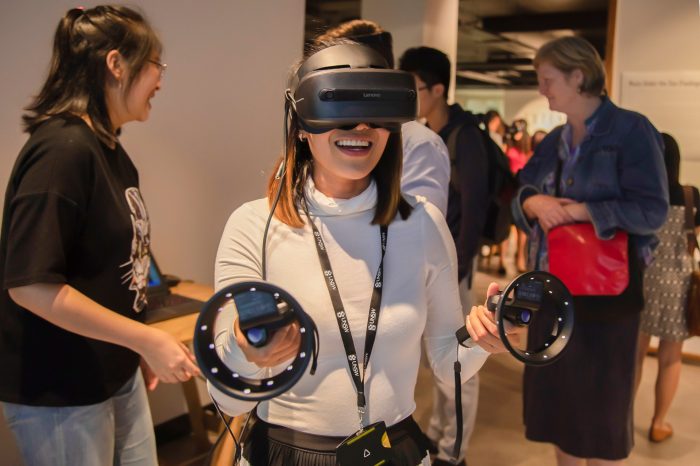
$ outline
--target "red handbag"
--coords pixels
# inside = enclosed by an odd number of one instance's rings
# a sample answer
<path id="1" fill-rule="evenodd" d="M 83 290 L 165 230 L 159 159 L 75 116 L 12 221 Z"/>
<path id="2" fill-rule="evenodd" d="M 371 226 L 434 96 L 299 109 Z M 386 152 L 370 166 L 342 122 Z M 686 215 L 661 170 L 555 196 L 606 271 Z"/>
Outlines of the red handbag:
<path id="1" fill-rule="evenodd" d="M 547 235 L 549 264 L 549 272 L 558 277 L 567 287 L 574 296 L 618 296 L 626 290 L 630 282 L 628 236 L 625 231 L 619 230 L 611 240 L 602 240 L 597 237 L 592 223 L 574 223 L 553 228 Z"/>

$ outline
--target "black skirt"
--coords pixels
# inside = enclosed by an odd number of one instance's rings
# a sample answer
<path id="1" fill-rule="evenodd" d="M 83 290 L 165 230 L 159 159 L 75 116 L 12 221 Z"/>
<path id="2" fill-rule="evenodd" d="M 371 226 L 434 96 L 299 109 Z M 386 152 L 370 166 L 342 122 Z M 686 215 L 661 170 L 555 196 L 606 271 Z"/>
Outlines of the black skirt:
<path id="1" fill-rule="evenodd" d="M 577 457 L 619 460 L 627 457 L 633 446 L 633 408 L 635 373 L 635 363 L 639 318 L 639 314 L 630 313 L 613 321 L 577 320 L 569 344 L 561 358 L 553 364 L 540 367 L 526 366 L 524 376 L 524 420 L 526 427 L 526 436 L 529 440 L 553 443 L 566 453 Z"/>
<path id="2" fill-rule="evenodd" d="M 313 435 L 269 423 L 255 417 L 253 426 L 243 448 L 243 457 L 253 466 L 336 466 L 335 449 L 345 438 Z M 388 427 L 387 431 L 395 460 L 394 466 L 415 466 L 420 464 L 422 460 L 428 453 L 428 446 L 427 439 L 411 416 L 396 424 Z"/>

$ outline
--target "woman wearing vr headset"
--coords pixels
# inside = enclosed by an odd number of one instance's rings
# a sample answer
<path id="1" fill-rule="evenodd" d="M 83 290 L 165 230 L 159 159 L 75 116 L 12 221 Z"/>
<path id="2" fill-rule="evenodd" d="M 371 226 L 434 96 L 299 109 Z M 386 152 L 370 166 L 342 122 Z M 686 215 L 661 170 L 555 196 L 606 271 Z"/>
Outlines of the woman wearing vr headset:
<path id="1" fill-rule="evenodd" d="M 122 6 L 98 6 L 89 9 L 73 8 L 60 21 L 55 34 L 51 64 L 46 82 L 23 116 L 29 139 L 18 156 L 7 188 L 0 247 L 0 275 L 4 290 L 0 296 L 0 397 L 2 409 L 27 465 L 58 465 L 157 464 L 155 440 L 145 387 L 154 388 L 159 378 L 165 382 L 185 381 L 199 372 L 186 348 L 171 335 L 143 324 L 150 244 L 148 216 L 140 195 L 138 173 L 118 139 L 120 127 L 129 121 L 145 121 L 150 114 L 151 100 L 159 89 L 164 65 L 160 61 L 162 46 L 155 32 L 141 14 Z M 139 368 L 140 361 L 147 377 L 146 384 Z"/>
<path id="2" fill-rule="evenodd" d="M 387 67 L 386 61 L 371 49 L 342 39 L 324 44 L 301 64 L 287 93 L 291 107 L 286 153 L 277 165 L 282 177 L 271 177 L 267 198 L 245 204 L 232 214 L 223 233 L 216 260 L 216 288 L 242 281 L 266 279 L 291 293 L 316 323 L 320 337 L 318 365 L 314 376 L 307 373 L 288 392 L 257 405 L 257 419 L 243 451 L 244 460 L 253 465 L 312 465 L 362 464 L 362 454 L 358 460 L 347 459 L 348 436 L 356 438 L 360 424 L 369 433 L 380 421 L 386 425 L 395 465 L 430 464 L 424 437 L 411 415 L 415 408 L 414 391 L 420 358 L 421 338 L 425 340 L 431 367 L 440 379 L 454 381 L 453 363 L 457 354 L 462 367 L 461 380 L 466 381 L 480 368 L 489 353 L 505 351 L 492 316 L 484 307 L 475 307 L 466 322 L 470 334 L 475 335 L 480 348 L 458 348 L 454 332 L 464 325 L 458 292 L 455 249 L 443 216 L 434 205 L 400 194 L 402 156 L 399 124 L 415 118 L 415 85 L 412 76 L 399 71 L 382 70 L 383 81 L 374 81 L 371 73 Z M 228 330 L 224 361 L 241 370 L 264 372 L 264 368 L 279 367 L 297 355 L 300 338 L 297 323 L 276 332 L 267 346 L 258 349 L 249 344 L 236 322 Z M 359 99 L 353 109 L 334 113 L 333 106 L 324 106 L 319 97 L 340 82 L 365 82 L 364 95 L 374 99 L 380 89 L 412 96 L 411 109 Z M 228 397 L 210 384 L 210 391 L 223 410 L 234 415 L 253 409 L 256 404 Z M 279 189 L 281 193 L 269 229 L 265 258 L 261 254 L 265 225 Z M 372 461 L 375 450 L 368 446 L 365 461 Z M 494 294 L 498 287 L 492 283 L 488 295 Z M 354 348 L 348 347 L 347 334 L 354 343 Z M 347 112 L 356 112 L 348 122 Z"/>

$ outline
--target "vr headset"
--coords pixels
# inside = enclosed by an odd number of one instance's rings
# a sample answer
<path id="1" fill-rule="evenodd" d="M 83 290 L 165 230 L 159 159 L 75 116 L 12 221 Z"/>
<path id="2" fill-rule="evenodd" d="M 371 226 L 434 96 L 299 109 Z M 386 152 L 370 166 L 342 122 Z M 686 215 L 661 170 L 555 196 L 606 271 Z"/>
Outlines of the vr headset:
<path id="1" fill-rule="evenodd" d="M 415 80 L 410 73 L 389 69 L 386 60 L 372 48 L 358 44 L 340 44 L 323 49 L 307 58 L 290 82 L 287 95 L 300 121 L 302 128 L 311 133 L 321 133 L 339 128 L 351 129 L 361 122 L 399 132 L 401 124 L 415 119 L 417 112 L 417 94 Z"/>

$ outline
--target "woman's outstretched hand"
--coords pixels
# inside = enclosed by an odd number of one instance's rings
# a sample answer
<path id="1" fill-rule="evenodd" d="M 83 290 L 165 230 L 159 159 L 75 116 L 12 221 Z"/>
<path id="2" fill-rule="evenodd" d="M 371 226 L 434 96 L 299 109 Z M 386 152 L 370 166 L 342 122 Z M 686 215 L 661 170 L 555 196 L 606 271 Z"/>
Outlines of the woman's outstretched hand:
<path id="1" fill-rule="evenodd" d="M 270 340 L 265 346 L 259 347 L 252 346 L 247 340 L 240 329 L 238 319 L 234 321 L 234 330 L 237 343 L 243 353 L 248 361 L 255 364 L 260 367 L 273 367 L 278 365 L 293 358 L 298 354 L 301 343 L 301 335 L 299 325 L 296 321 L 276 331 Z"/>
<path id="2" fill-rule="evenodd" d="M 466 327 L 473 342 L 474 342 L 490 353 L 498 353 L 507 352 L 506 348 L 501 340 L 495 318 L 495 314 L 487 309 L 485 305 L 473 306 L 470 313 L 466 319 Z M 511 326 L 506 322 L 506 333 L 517 338 L 517 334 L 522 333 L 526 329 Z M 493 281 L 488 287 L 486 302 L 490 296 L 498 294 L 499 290 L 499 285 Z"/>

